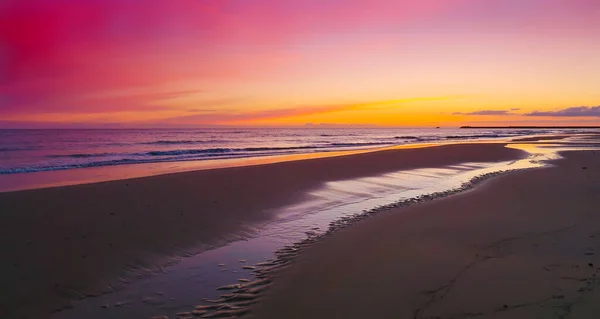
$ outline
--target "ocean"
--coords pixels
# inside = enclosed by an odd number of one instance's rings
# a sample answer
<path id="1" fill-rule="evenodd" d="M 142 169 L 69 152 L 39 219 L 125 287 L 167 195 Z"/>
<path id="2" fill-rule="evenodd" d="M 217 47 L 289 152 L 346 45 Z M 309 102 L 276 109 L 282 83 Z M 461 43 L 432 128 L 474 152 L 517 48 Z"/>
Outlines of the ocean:
<path id="1" fill-rule="evenodd" d="M 536 134 L 557 133 L 561 130 L 491 129 L 443 129 L 421 128 L 416 129 L 402 128 L 397 129 L 385 128 L 359 129 L 341 128 L 327 129 L 305 128 L 283 129 L 248 129 L 215 128 L 211 129 L 108 129 L 26 130 L 0 130 L 0 175 L 76 169 L 80 168 L 166 162 L 211 160 L 216 159 L 242 158 L 273 155 L 350 150 L 408 144 L 458 140 L 464 141 L 473 140 L 503 138 Z"/>

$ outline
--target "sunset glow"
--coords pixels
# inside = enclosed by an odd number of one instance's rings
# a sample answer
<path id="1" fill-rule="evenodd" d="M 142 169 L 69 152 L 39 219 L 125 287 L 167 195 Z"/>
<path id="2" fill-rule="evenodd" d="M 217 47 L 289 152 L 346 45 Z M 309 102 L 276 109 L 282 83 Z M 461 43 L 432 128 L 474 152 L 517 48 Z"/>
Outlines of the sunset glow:
<path id="1" fill-rule="evenodd" d="M 599 125 L 600 117 L 600 2 L 593 0 L 309 0 L 223 0 L 139 1 L 126 0 L 80 1 L 9 0 L 0 2 L 0 128 L 71 127 L 197 127 L 211 125 L 257 126 L 302 126 L 312 124 L 403 126 L 474 125 Z"/>

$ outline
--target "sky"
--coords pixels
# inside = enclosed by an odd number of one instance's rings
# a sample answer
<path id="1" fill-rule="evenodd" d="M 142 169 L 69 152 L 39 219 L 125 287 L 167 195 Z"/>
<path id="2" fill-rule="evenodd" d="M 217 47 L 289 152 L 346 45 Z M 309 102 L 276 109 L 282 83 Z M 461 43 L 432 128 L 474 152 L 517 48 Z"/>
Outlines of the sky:
<path id="1" fill-rule="evenodd" d="M 600 125 L 600 0 L 209 0 L 1 0 L 0 5 L 0 128 L 67 127 L 198 127 L 218 125 L 237 126 L 304 126 L 308 124 L 396 126 L 520 125 Z"/>

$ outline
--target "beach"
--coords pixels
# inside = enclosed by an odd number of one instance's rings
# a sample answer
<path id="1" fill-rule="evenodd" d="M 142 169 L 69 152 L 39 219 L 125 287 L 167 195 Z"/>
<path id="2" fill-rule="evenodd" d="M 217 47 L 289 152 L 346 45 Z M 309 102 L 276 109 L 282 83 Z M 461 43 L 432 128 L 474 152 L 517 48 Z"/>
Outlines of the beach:
<path id="1" fill-rule="evenodd" d="M 461 0 L 362 0 L 328 1 L 217 0 L 159 1 L 111 0 L 89 1 L 0 0 L 0 319 L 205 319 L 209 318 L 300 319 L 429 319 L 600 318 L 600 257 L 600 42 L 600 0 L 503 1 Z"/>
<path id="2" fill-rule="evenodd" d="M 488 144 L 478 143 L 379 151 L 359 154 L 270 164 L 188 172 L 99 183 L 0 193 L 0 210 L 4 216 L 0 227 L 0 244 L 4 254 L 1 264 L 2 274 L 0 315 L 9 318 L 32 318 L 70 307 L 71 301 L 113 291 L 117 284 L 125 284 L 138 274 L 160 273 L 163 267 L 175 263 L 180 258 L 252 235 L 255 226 L 270 220 L 277 208 L 302 200 L 307 191 L 329 181 L 371 176 L 403 169 L 434 167 L 471 162 L 490 162 L 514 160 L 527 156 L 523 151 L 503 147 L 504 143 Z"/>
<path id="3" fill-rule="evenodd" d="M 600 311 L 597 304 L 600 267 L 600 188 L 600 151 L 563 152 L 564 159 L 554 161 L 552 167 L 513 172 L 487 180 L 474 189 L 445 198 L 387 210 L 324 237 L 300 252 L 292 263 L 272 275 L 274 282 L 252 312 L 253 318 L 414 318 L 597 318 Z"/>

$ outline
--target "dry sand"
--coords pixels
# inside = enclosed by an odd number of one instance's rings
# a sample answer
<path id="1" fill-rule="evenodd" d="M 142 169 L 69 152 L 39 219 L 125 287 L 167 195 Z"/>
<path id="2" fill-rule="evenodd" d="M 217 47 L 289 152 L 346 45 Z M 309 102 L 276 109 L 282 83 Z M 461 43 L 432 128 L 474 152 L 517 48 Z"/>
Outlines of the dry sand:
<path id="1" fill-rule="evenodd" d="M 166 262 L 164 256 L 185 255 L 191 249 L 206 248 L 235 238 L 249 231 L 247 226 L 265 221 L 272 217 L 274 209 L 297 201 L 310 189 L 328 181 L 375 175 L 397 170 L 424 167 L 434 167 L 470 161 L 495 161 L 515 159 L 524 155 L 521 151 L 504 148 L 502 144 L 463 144 L 425 148 L 381 151 L 354 155 L 261 165 L 181 173 L 110 182 L 5 193 L 0 193 L 0 248 L 3 255 L 0 261 L 0 318 L 28 318 L 46 314 L 66 306 L 70 300 L 110 290 L 109 283 L 113 283 L 129 269 L 156 271 Z"/>
<path id="2" fill-rule="evenodd" d="M 299 255 L 291 266 L 278 272 L 273 287 L 266 292 L 265 299 L 255 307 L 252 318 L 410 318 L 414 319 L 487 318 L 600 318 L 599 290 L 600 259 L 600 152 L 565 152 L 566 159 L 556 161 L 556 167 L 511 173 L 487 181 L 473 190 L 443 199 L 391 210 L 359 222 L 318 242 Z"/>

